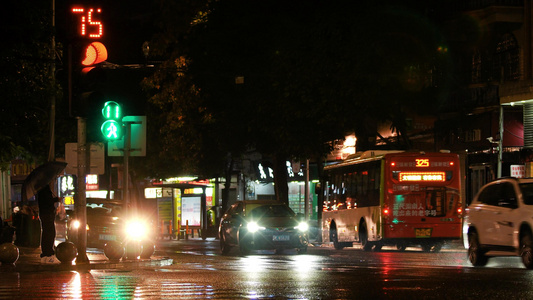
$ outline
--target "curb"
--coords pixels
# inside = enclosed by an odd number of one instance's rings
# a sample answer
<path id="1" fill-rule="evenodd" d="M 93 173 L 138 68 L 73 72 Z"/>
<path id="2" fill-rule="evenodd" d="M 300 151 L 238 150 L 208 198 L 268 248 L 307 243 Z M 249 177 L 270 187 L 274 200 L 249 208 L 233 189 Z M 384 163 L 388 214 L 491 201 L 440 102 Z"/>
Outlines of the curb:
<path id="1" fill-rule="evenodd" d="M 172 265 L 173 259 L 161 257 L 157 257 L 149 259 L 144 259 L 133 261 L 91 261 L 88 263 L 83 263 L 77 264 L 73 263 L 69 264 L 68 263 L 52 264 L 26 263 L 19 261 L 13 264 L 4 264 L 0 265 L 0 272 L 30 272 L 53 271 L 81 271 L 96 270 L 119 269 L 123 269 L 136 268 L 141 266 L 146 267 L 159 267 Z"/>
<path id="2" fill-rule="evenodd" d="M 172 265 L 173 259 L 166 257 L 155 256 L 150 258 L 144 259 L 128 260 L 124 259 L 118 260 L 109 260 L 101 251 L 95 251 L 87 252 L 88 262 L 76 263 L 75 260 L 71 262 L 56 264 L 41 264 L 39 256 L 40 252 L 39 248 L 33 248 L 21 247 L 19 250 L 19 258 L 15 263 L 11 264 L 2 263 L 0 266 L 0 273 L 5 272 L 34 272 L 47 271 L 51 272 L 60 271 L 80 271 L 97 270 L 120 269 L 131 269 L 141 267 L 159 267 Z"/>

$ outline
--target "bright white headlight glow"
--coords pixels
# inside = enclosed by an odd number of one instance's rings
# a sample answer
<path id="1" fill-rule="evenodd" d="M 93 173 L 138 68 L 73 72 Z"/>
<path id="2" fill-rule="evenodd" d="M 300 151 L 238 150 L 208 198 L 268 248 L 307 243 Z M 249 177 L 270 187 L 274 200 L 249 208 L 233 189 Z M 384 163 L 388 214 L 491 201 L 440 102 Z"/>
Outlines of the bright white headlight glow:
<path id="1" fill-rule="evenodd" d="M 127 223 L 126 228 L 126 233 L 129 239 L 140 240 L 146 237 L 147 232 L 147 228 L 148 228 L 144 222 L 138 221 L 131 221 Z"/>
<path id="2" fill-rule="evenodd" d="M 72 221 L 71 227 L 74 229 L 78 229 L 80 226 L 80 222 L 77 220 L 73 220 L 75 221 Z"/>
<path id="3" fill-rule="evenodd" d="M 262 228 L 255 222 L 249 222 L 247 225 L 247 227 L 248 231 L 253 233 L 254 232 L 255 232 Z"/>
<path id="4" fill-rule="evenodd" d="M 309 228 L 307 223 L 305 222 L 300 222 L 302 223 L 298 223 L 300 224 L 296 227 L 299 231 L 306 232 L 308 229 Z"/>
<path id="5" fill-rule="evenodd" d="M 81 224 L 79 220 L 73 220 L 71 223 L 71 229 L 76 230 L 80 228 L 81 226 Z M 89 230 L 89 226 L 90 225 L 86 224 L 86 230 Z"/>

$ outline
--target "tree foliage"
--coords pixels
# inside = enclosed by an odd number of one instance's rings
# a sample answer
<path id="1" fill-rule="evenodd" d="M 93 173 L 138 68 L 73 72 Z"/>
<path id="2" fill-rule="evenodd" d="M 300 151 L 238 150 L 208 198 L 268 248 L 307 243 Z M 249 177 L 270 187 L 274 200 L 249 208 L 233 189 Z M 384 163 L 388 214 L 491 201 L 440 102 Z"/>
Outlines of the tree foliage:
<path id="1" fill-rule="evenodd" d="M 52 82 L 50 70 L 50 45 L 52 33 L 51 20 L 51 3 L 35 1 L 19 1 L 10 3 L 9 9 L 2 9 L 0 30 L 4 41 L 3 46 L 0 50 L 2 59 L 0 63 L 0 95 L 2 95 L 2 105 L 0 109 L 0 162 L 7 163 L 16 156 L 27 154 L 32 157 L 43 159 L 48 154 L 49 144 L 49 127 L 50 97 L 60 92 Z"/>
<path id="2" fill-rule="evenodd" d="M 378 122 L 391 121 L 394 129 L 401 135 L 407 130 L 406 109 L 427 113 L 431 111 L 425 103 L 430 99 L 437 102 L 439 92 L 428 75 L 438 63 L 445 63 L 446 58 L 439 58 L 438 47 L 441 39 L 439 34 L 421 12 L 406 6 L 379 5 L 350 1 L 264 1 L 223 0 L 210 2 L 198 13 L 188 29 L 177 34 L 166 35 L 166 54 L 170 57 L 146 84 L 154 94 L 151 100 L 161 111 L 161 133 L 165 138 L 164 150 L 173 152 L 176 160 L 190 158 L 193 165 L 204 162 L 215 169 L 222 166 L 228 152 L 238 156 L 251 147 L 275 161 L 276 188 L 286 187 L 286 179 L 279 175 L 285 173 L 284 160 L 291 158 L 322 157 L 331 150 L 328 142 L 344 137 L 345 133 L 355 131 L 363 147 L 372 147 L 367 142 L 369 137 L 376 137 Z M 286 200 L 286 190 L 281 189 L 277 199 Z M 402 147 L 408 147 L 407 139 Z M 206 171 L 206 166 L 197 169 Z"/>

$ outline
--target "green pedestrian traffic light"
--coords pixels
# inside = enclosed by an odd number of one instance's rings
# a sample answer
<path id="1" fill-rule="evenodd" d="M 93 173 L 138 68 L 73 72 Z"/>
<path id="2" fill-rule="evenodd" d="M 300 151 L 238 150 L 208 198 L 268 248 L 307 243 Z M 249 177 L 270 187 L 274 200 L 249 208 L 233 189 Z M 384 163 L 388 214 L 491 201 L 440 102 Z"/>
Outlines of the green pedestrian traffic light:
<path id="1" fill-rule="evenodd" d="M 121 139 L 123 134 L 122 127 L 122 123 L 114 120 L 108 120 L 103 123 L 101 127 L 101 131 L 104 136 L 104 138 L 111 141 L 112 140 L 116 140 Z"/>
<path id="2" fill-rule="evenodd" d="M 101 131 L 105 139 L 111 141 L 121 139 L 123 135 L 122 116 L 122 110 L 120 105 L 116 102 L 112 101 L 107 101 L 102 110 L 102 114 L 106 120 L 103 123 L 101 127 Z"/>
<path id="3" fill-rule="evenodd" d="M 121 107 L 117 102 L 113 101 L 107 101 L 104 105 L 104 106 L 102 110 L 102 114 L 106 120 L 114 120 L 118 121 L 122 119 L 122 111 Z"/>

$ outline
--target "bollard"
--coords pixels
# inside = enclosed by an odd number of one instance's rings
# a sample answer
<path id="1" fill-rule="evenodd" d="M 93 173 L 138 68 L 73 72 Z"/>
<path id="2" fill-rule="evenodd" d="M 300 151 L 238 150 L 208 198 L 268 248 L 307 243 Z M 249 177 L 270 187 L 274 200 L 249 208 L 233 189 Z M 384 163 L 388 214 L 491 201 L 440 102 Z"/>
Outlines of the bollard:
<path id="1" fill-rule="evenodd" d="M 169 240 L 175 239 L 174 238 L 173 231 L 172 220 L 169 220 L 168 232 L 169 234 Z"/>
<path id="2" fill-rule="evenodd" d="M 177 232 L 176 230 L 177 234 L 177 238 L 178 240 L 182 238 L 181 235 L 181 228 L 179 220 L 177 226 Z"/>
<path id="3" fill-rule="evenodd" d="M 189 230 L 188 220 L 186 220 L 186 228 L 185 235 L 185 239 L 188 240 Z"/>

